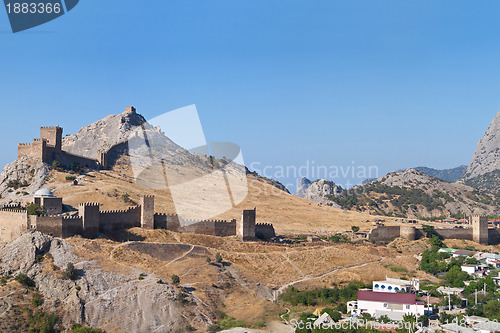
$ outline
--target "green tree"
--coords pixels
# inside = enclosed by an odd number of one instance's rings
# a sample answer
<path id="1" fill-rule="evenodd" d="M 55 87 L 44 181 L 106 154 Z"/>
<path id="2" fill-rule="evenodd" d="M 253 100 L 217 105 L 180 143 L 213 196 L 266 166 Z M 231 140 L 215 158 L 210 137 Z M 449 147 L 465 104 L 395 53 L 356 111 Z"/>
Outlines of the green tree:
<path id="1" fill-rule="evenodd" d="M 172 283 L 175 285 L 179 285 L 180 281 L 180 279 L 178 275 L 173 274 L 171 277 Z"/>
<path id="2" fill-rule="evenodd" d="M 31 203 L 26 207 L 28 215 L 36 215 L 38 216 L 46 214 L 46 212 L 45 208 L 40 206 L 40 205 L 35 203 Z"/>
<path id="3" fill-rule="evenodd" d="M 429 225 L 422 225 L 422 229 L 426 235 L 427 238 L 430 238 L 434 230 L 434 227 Z"/>
<path id="4" fill-rule="evenodd" d="M 356 233 L 361 229 L 357 226 L 351 226 L 352 231 L 355 233 Z"/>
<path id="5" fill-rule="evenodd" d="M 64 272 L 63 273 L 65 278 L 70 280 L 74 280 L 76 277 L 76 270 L 73 264 L 72 263 L 68 263 L 66 268 Z"/>
<path id="6" fill-rule="evenodd" d="M 470 280 L 470 278 L 469 274 L 461 270 L 462 269 L 458 266 L 454 266 L 450 268 L 450 269 L 443 277 L 444 280 L 446 284 L 452 287 L 463 287 L 464 285 L 464 281 L 469 280 Z"/>
<path id="7" fill-rule="evenodd" d="M 218 252 L 217 252 L 215 257 L 215 261 L 218 263 L 221 263 L 223 259 L 220 253 Z"/>

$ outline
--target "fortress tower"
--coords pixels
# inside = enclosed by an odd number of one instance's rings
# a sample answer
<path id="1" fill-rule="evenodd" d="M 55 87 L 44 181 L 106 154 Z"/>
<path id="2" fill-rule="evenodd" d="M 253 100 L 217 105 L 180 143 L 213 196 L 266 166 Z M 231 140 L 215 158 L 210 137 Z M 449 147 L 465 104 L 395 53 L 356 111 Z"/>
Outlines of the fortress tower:
<path id="1" fill-rule="evenodd" d="M 81 203 L 79 206 L 79 215 L 82 219 L 83 227 L 83 236 L 89 238 L 94 238 L 98 237 L 99 233 L 100 216 L 99 207 L 99 203 Z"/>
<path id="2" fill-rule="evenodd" d="M 488 217 L 483 215 L 472 215 L 471 218 L 472 227 L 473 231 L 473 241 L 480 244 L 484 245 L 488 245 L 489 241 L 488 228 Z"/>
<path id="3" fill-rule="evenodd" d="M 42 140 L 46 140 L 47 142 L 47 147 L 53 147 L 55 153 L 60 153 L 62 149 L 62 136 L 63 130 L 62 128 L 58 126 L 53 126 L 55 127 L 40 127 L 40 139 Z"/>
<path id="4" fill-rule="evenodd" d="M 154 196 L 150 195 L 144 195 L 140 197 L 141 205 L 141 227 L 147 229 L 154 229 Z"/>
<path id="5" fill-rule="evenodd" d="M 251 240 L 255 239 L 256 221 L 256 207 L 252 210 L 244 210 L 240 221 L 237 221 L 236 230 L 237 236 L 239 236 L 242 240 L 246 241 L 247 240 Z"/>

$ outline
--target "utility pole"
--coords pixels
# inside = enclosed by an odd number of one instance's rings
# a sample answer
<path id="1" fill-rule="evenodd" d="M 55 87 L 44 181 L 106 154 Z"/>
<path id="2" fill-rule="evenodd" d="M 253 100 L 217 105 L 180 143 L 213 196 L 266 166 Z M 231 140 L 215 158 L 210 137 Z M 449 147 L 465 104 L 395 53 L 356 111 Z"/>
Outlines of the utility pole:
<path id="1" fill-rule="evenodd" d="M 451 296 L 452 295 L 448 294 L 448 300 L 449 298 L 448 306 L 449 304 L 448 310 L 451 311 Z"/>
<path id="2" fill-rule="evenodd" d="M 477 307 L 477 289 L 475 289 L 475 304 Z"/>

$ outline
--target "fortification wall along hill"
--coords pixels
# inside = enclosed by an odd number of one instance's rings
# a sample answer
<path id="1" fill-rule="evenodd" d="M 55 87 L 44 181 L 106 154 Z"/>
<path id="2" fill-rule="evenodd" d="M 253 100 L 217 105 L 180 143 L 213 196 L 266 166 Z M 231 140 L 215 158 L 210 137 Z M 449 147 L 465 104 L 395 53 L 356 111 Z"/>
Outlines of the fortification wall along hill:
<path id="1" fill-rule="evenodd" d="M 40 138 L 33 139 L 33 143 L 18 143 L 18 158 L 25 156 L 34 160 L 50 163 L 56 161 L 66 166 L 79 165 L 83 167 L 95 169 L 103 168 L 107 168 L 107 152 L 99 151 L 95 159 L 77 155 L 62 150 L 62 137 L 63 129 L 58 126 L 51 127 L 40 127 Z"/>
<path id="2" fill-rule="evenodd" d="M 500 231 L 497 229 L 488 229 L 484 227 L 484 217 L 474 219 L 475 215 L 472 219 L 473 223 L 473 228 L 434 228 L 433 233 L 443 239 L 457 239 L 474 241 L 484 245 L 491 244 L 500 244 Z M 422 229 L 409 226 L 380 226 L 374 229 L 369 233 L 368 238 L 371 241 L 379 243 L 383 242 L 386 243 L 391 241 L 398 237 L 402 237 L 411 240 L 415 240 L 426 236 Z M 479 227 L 474 228 L 474 223 L 481 223 Z"/>
<path id="3" fill-rule="evenodd" d="M 203 221 L 185 220 L 174 214 L 154 214 L 154 196 L 141 196 L 141 205 L 122 210 L 101 211 L 99 203 L 80 203 L 78 209 L 78 215 L 70 216 L 60 214 L 56 215 L 28 216 L 26 211 L 16 207 L 5 207 L 0 210 L 0 240 L 8 242 L 18 237 L 28 229 L 36 230 L 57 237 L 70 237 L 76 235 L 81 235 L 88 238 L 95 238 L 102 233 L 138 227 L 148 229 L 164 229 L 177 232 L 191 233 L 218 236 L 232 236 L 237 235 L 237 229 L 242 230 L 246 238 L 241 238 L 244 240 L 257 238 L 256 229 L 262 239 L 269 239 L 275 236 L 274 227 L 270 224 L 255 224 L 255 210 L 243 210 L 241 222 L 234 219 L 230 221 L 222 220 L 207 220 Z M 55 196 L 49 198 L 57 201 Z"/>
<path id="4" fill-rule="evenodd" d="M 257 223 L 255 226 L 255 237 L 261 240 L 268 240 L 272 238 L 276 237 L 275 231 L 273 226 L 272 224 L 264 223 Z"/>
<path id="5" fill-rule="evenodd" d="M 99 211 L 99 228 L 100 232 L 106 232 L 137 227 L 141 227 L 141 214 L 142 206 L 137 206 L 135 207 L 129 208 L 126 210 Z"/>

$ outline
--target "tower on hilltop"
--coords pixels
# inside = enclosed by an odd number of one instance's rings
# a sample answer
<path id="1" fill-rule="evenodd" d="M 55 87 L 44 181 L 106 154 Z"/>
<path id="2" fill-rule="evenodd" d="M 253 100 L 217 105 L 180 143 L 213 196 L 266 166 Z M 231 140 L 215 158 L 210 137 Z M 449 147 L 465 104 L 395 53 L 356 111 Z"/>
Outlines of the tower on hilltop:
<path id="1" fill-rule="evenodd" d="M 60 153 L 62 149 L 62 136 L 63 130 L 62 128 L 58 126 L 53 126 L 55 127 L 40 127 L 40 139 L 43 140 L 47 141 L 47 147 L 53 147 L 55 153 Z"/>

